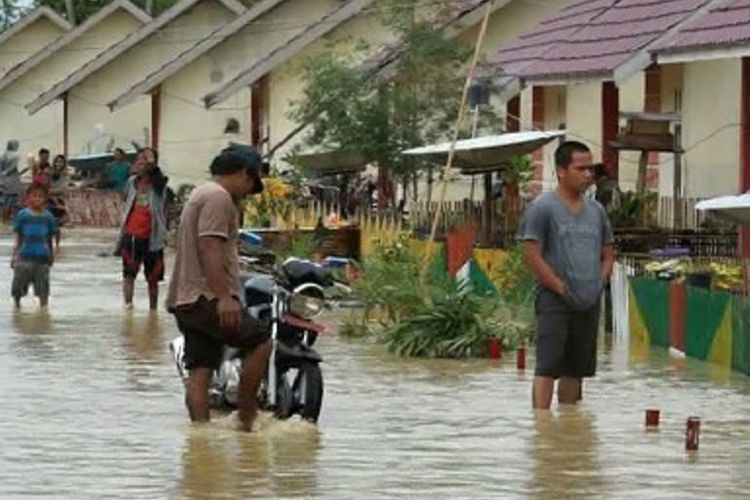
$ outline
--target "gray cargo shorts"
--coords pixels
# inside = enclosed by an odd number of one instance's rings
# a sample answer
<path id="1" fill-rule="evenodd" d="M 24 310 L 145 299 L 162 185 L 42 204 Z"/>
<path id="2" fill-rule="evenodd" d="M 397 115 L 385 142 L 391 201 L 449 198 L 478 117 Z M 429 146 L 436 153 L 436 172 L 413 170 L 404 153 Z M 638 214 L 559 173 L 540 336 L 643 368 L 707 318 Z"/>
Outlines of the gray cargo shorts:
<path id="1" fill-rule="evenodd" d="M 20 298 L 26 296 L 30 285 L 33 285 L 35 295 L 40 298 L 44 298 L 49 297 L 50 291 L 49 264 L 40 262 L 19 260 L 14 267 L 13 280 L 12 279 L 11 294 L 13 298 Z"/>
<path id="2" fill-rule="evenodd" d="M 581 378 L 594 376 L 596 372 L 597 339 L 600 313 L 600 302 L 586 311 L 575 310 L 559 294 L 543 288 L 538 291 L 535 304 L 536 322 L 536 375 L 557 378 L 562 377 Z"/>

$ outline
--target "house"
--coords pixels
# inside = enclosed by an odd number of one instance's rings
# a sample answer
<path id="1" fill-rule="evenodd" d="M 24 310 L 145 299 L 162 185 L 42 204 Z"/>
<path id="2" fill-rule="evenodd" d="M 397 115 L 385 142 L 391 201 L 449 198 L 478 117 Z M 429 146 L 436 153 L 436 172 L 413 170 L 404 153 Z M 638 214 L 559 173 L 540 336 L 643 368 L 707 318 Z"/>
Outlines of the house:
<path id="1" fill-rule="evenodd" d="M 9 69 L 35 52 L 39 46 L 47 44 L 72 29 L 72 25 L 65 19 L 49 7 L 40 7 L 26 15 L 0 33 L 0 74 L 4 73 Z"/>
<path id="2" fill-rule="evenodd" d="M 0 75 L 5 75 L 11 69 L 34 55 L 40 47 L 54 42 L 72 30 L 72 25 L 58 14 L 48 7 L 41 7 L 26 15 L 0 34 Z M 22 153 L 26 154 L 35 150 L 37 146 L 53 139 L 55 135 L 50 135 L 50 127 L 41 130 L 27 127 L 21 127 L 15 122 L 24 103 L 9 94 L 0 94 L 0 139 L 3 149 L 7 140 L 16 139 L 20 141 Z"/>
<path id="3" fill-rule="evenodd" d="M 289 95 L 288 90 L 276 80 L 262 79 L 258 82 L 240 83 L 222 101 L 221 106 L 206 107 L 203 98 L 210 89 L 235 82 L 247 66 L 264 60 L 289 43 L 304 43 L 332 32 L 343 23 L 355 17 L 373 4 L 373 0 L 352 0 L 344 4 L 338 0 L 307 0 L 302 3 L 291 0 L 261 0 L 230 22 L 217 29 L 150 73 L 137 80 L 108 103 L 112 110 L 125 109 L 145 94 L 160 95 L 158 115 L 158 137 L 156 143 L 175 183 L 195 183 L 205 177 L 211 160 L 220 149 L 226 146 L 229 137 L 223 134 L 227 121 L 236 120 L 240 125 L 240 138 L 263 148 L 270 109 L 278 109 L 280 115 L 286 111 L 286 103 L 278 103 L 279 96 Z M 340 31 L 335 37 L 353 36 L 360 31 L 383 31 L 365 29 L 374 23 L 369 13 L 354 25 L 355 30 Z M 310 24 L 299 20 L 316 20 Z"/>
<path id="4" fill-rule="evenodd" d="M 507 104 L 519 110 L 521 127 L 550 128 L 566 128 L 569 139 L 581 140 L 591 147 L 596 158 L 603 160 L 625 189 L 633 188 L 636 179 L 638 159 L 637 153 L 619 153 L 609 145 L 616 138 L 620 125 L 620 112 L 656 111 L 680 111 L 680 78 L 674 71 L 655 65 L 651 50 L 673 36 L 681 27 L 694 21 L 716 4 L 716 0 L 585 0 L 573 3 L 501 49 L 493 58 L 496 74 L 509 96 L 521 89 L 520 104 L 512 100 Z M 671 176 L 662 174 L 672 167 L 671 156 L 650 157 L 651 169 L 651 186 L 666 194 L 672 193 Z M 552 146 L 536 157 L 540 166 L 537 172 L 538 188 L 550 189 L 555 183 L 554 167 L 551 157 Z"/>
<path id="5" fill-rule="evenodd" d="M 398 44 L 393 35 L 383 28 L 374 28 L 380 22 L 372 13 L 348 18 L 345 3 L 339 11 L 341 15 L 340 27 L 332 29 L 333 23 L 320 20 L 311 23 L 303 32 L 268 52 L 265 57 L 251 62 L 236 77 L 213 89 L 204 99 L 207 107 L 214 110 L 243 89 L 254 87 L 259 97 L 265 96 L 261 106 L 256 106 L 256 112 L 264 118 L 262 129 L 266 135 L 265 153 L 272 153 L 275 162 L 281 162 L 287 152 L 302 140 L 305 127 L 296 124 L 287 116 L 292 102 L 302 96 L 304 85 L 301 72 L 303 64 L 312 56 L 325 48 L 330 37 L 349 36 L 360 38 L 366 34 L 371 45 L 378 47 L 383 56 L 378 58 L 378 65 L 386 65 L 390 54 L 398 55 Z M 547 15 L 568 2 L 564 0 L 550 0 L 542 3 L 519 0 L 456 0 L 447 14 L 440 20 L 447 36 L 454 37 L 470 46 L 474 46 L 486 3 L 491 2 L 492 13 L 483 51 L 488 54 L 526 29 L 543 16 Z M 450 198 L 459 199 L 467 197 L 470 190 L 471 180 L 464 179 L 451 189 Z"/>
<path id="6" fill-rule="evenodd" d="M 64 133 L 65 111 L 62 101 L 57 101 L 31 116 L 23 106 L 53 84 L 58 76 L 68 74 L 151 20 L 147 14 L 127 0 L 115 0 L 82 24 L 55 38 L 8 69 L 0 78 L 0 102 L 2 106 L 0 122 L 0 137 L 21 137 L 21 151 L 23 155 L 37 151 L 40 147 L 46 147 L 54 153 L 63 153 L 68 150 Z"/>
<path id="7" fill-rule="evenodd" d="M 683 182 L 685 193 L 689 196 L 706 197 L 744 192 L 750 188 L 750 2 L 739 0 L 712 2 L 709 8 L 653 48 L 652 52 L 663 74 L 670 75 L 668 81 L 679 93 L 679 110 L 682 116 L 682 133 L 685 152 L 683 163 Z"/>
<path id="8" fill-rule="evenodd" d="M 244 12 L 244 6 L 236 0 L 181 0 L 161 15 L 65 76 L 26 105 L 28 112 L 34 114 L 62 99 L 66 110 L 65 136 L 71 156 L 101 151 L 102 141 L 92 142 L 92 138 L 107 137 L 117 145 L 128 146 L 134 141 L 142 145 L 155 143 L 159 129 L 153 125 L 158 122 L 158 100 L 164 96 L 157 93 L 141 97 L 130 106 L 111 112 L 107 104 L 139 80 L 178 55 L 188 47 Z M 168 172 L 171 165 L 164 165 Z"/>

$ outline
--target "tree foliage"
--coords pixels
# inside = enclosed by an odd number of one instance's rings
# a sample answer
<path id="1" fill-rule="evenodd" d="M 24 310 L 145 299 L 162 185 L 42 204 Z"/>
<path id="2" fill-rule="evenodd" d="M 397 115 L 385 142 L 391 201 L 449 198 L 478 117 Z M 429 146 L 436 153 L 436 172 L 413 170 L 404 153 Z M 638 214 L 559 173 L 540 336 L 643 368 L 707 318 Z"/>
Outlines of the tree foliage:
<path id="1" fill-rule="evenodd" d="M 307 61 L 303 75 L 305 84 L 303 98 L 294 104 L 290 117 L 299 124 L 311 124 L 311 130 L 304 145 L 331 149 L 343 149 L 360 155 L 367 161 L 387 169 L 403 181 L 415 175 L 419 166 L 414 160 L 400 155 L 403 150 L 433 142 L 445 137 L 455 121 L 465 78 L 465 69 L 472 50 L 457 41 L 445 37 L 437 22 L 443 12 L 431 2 L 431 9 L 424 9 L 418 0 L 383 0 L 381 6 L 381 22 L 399 38 L 399 55 L 385 77 L 364 70 L 359 62 L 374 50 L 362 42 L 354 53 L 349 45 L 328 51 Z"/>
<path id="2" fill-rule="evenodd" d="M 5 29 L 17 19 L 19 15 L 21 10 L 18 4 L 18 0 L 0 0 L 0 30 Z"/>
<path id="3" fill-rule="evenodd" d="M 75 22 L 79 24 L 111 2 L 113 0 L 74 0 L 73 5 L 75 12 Z M 33 7 L 48 6 L 67 18 L 66 0 L 35 0 Z M 152 0 L 153 10 L 152 15 L 156 16 L 176 3 L 178 0 Z M 147 0 L 133 0 L 133 2 L 140 7 L 145 9 Z"/>

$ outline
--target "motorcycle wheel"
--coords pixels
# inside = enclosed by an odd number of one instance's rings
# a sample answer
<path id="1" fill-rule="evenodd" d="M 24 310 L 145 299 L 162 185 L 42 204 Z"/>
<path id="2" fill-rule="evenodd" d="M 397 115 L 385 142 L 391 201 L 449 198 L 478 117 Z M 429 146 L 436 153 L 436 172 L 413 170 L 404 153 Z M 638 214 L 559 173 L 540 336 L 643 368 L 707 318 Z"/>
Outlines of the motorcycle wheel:
<path id="1" fill-rule="evenodd" d="M 274 416 L 279 419 L 284 420 L 289 418 L 293 412 L 294 401 L 292 389 L 289 384 L 285 375 L 281 375 L 277 385 L 277 399 L 276 406 L 274 409 Z"/>
<path id="2" fill-rule="evenodd" d="M 318 363 L 306 362 L 300 366 L 292 388 L 293 398 L 297 411 L 303 419 L 313 423 L 317 422 L 321 410 L 324 388 L 322 374 Z"/>
<path id="3" fill-rule="evenodd" d="M 258 396 L 258 403 L 260 410 L 269 411 L 273 413 L 274 417 L 283 420 L 288 419 L 293 414 L 294 406 L 294 402 L 292 389 L 289 384 L 286 376 L 281 376 L 277 384 L 276 405 L 272 408 L 268 401 L 267 378 L 263 380 Z"/>

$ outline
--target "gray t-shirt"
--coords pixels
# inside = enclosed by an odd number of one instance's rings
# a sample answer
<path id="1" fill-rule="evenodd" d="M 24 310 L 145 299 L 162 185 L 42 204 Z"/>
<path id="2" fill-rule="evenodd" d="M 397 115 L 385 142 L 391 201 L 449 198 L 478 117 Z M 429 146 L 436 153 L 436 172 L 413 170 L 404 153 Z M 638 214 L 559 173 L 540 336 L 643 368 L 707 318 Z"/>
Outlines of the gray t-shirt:
<path id="1" fill-rule="evenodd" d="M 577 213 L 573 213 L 559 198 L 555 192 L 549 192 L 541 195 L 529 206 L 524 215 L 519 231 L 518 239 L 523 241 L 534 240 L 540 243 L 544 259 L 565 283 L 567 292 L 566 299 L 570 306 L 577 310 L 586 310 L 593 306 L 600 298 L 603 287 L 603 278 L 601 270 L 601 261 L 602 247 L 613 243 L 613 235 L 609 220 L 603 207 L 594 200 L 584 196 L 583 208 Z"/>

